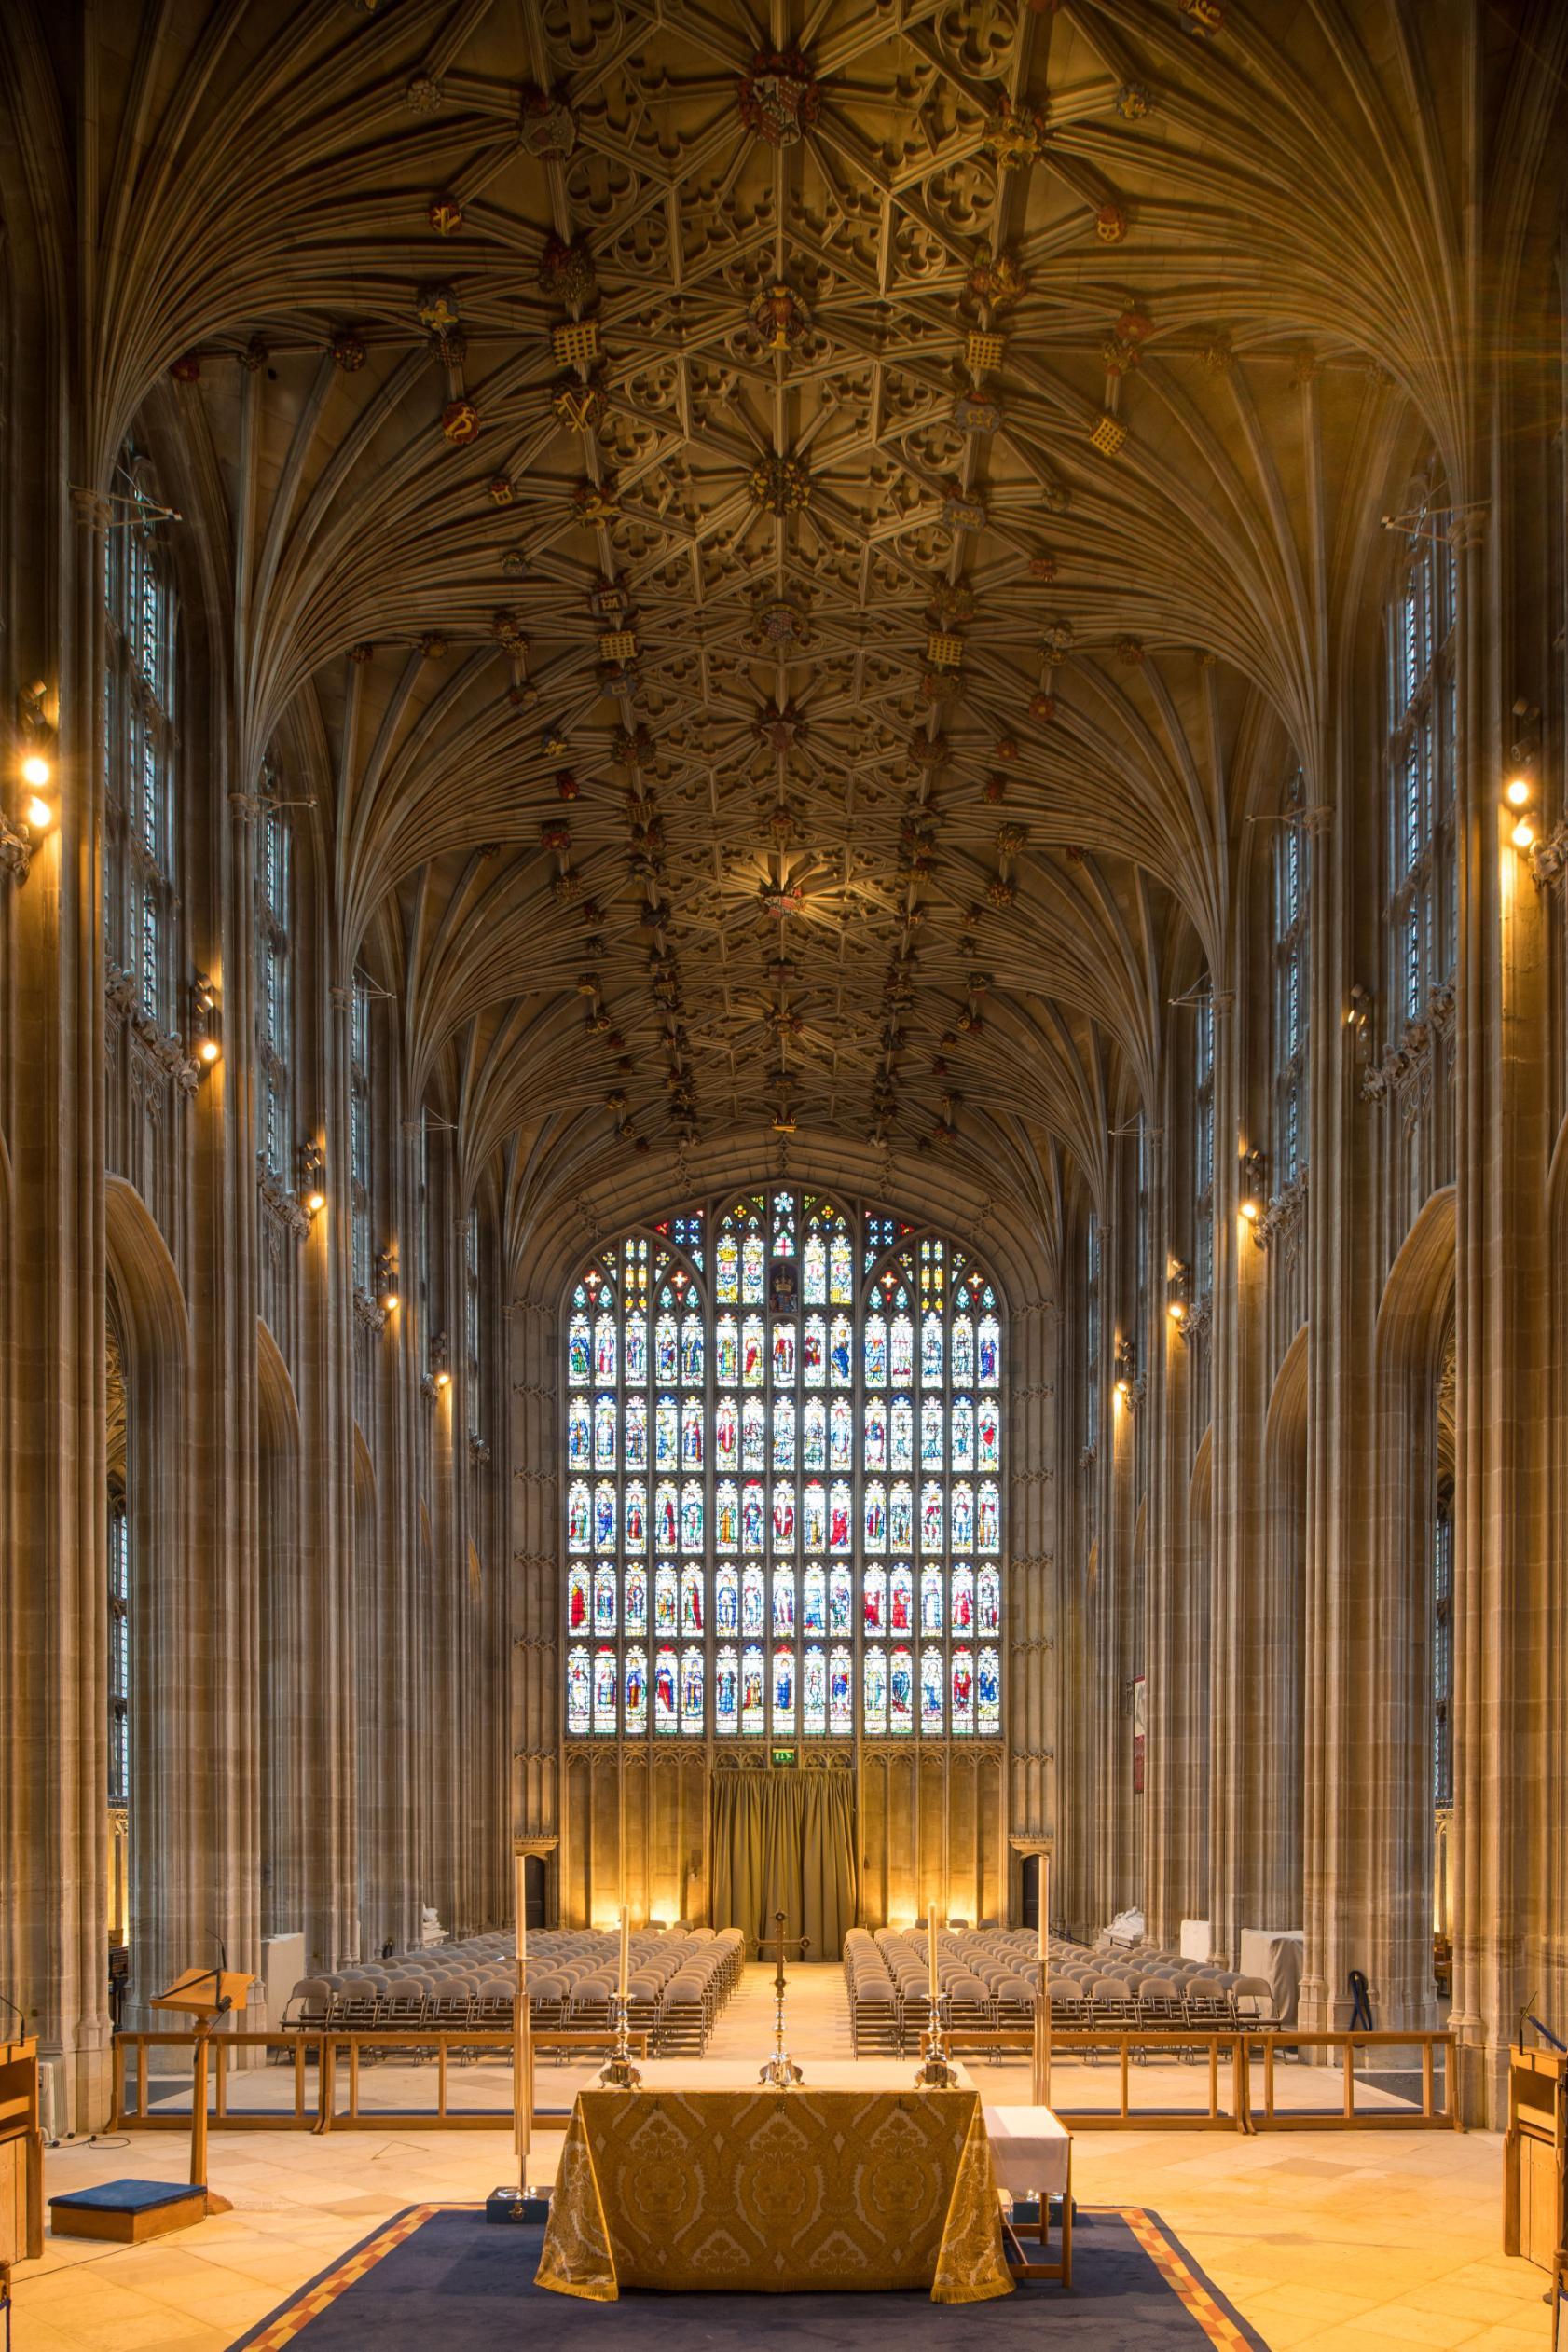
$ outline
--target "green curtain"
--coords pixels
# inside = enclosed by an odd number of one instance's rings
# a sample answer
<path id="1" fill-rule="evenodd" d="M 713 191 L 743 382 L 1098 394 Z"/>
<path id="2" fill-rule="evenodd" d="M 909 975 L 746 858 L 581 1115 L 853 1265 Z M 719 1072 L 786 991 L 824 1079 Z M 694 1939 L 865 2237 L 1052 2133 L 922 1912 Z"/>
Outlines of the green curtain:
<path id="1" fill-rule="evenodd" d="M 785 1911 L 788 1935 L 810 1938 L 809 1960 L 838 1960 L 846 1930 L 856 1923 L 854 1775 L 846 1768 L 812 1770 L 723 1771 L 715 1775 L 713 1786 L 714 1925 L 739 1927 L 750 1940 L 775 1933 L 775 1913 Z"/>

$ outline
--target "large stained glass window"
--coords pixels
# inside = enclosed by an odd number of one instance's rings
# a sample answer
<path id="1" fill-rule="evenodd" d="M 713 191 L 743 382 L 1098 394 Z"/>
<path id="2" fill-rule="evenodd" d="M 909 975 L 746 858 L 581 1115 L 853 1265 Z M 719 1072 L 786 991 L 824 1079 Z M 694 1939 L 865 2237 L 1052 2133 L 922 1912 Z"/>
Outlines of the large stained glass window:
<path id="1" fill-rule="evenodd" d="M 568 1735 L 799 1741 L 821 1738 L 985 1739 L 1000 1732 L 1003 1329 L 1000 1299 L 989 1276 L 962 1245 L 897 1216 L 791 1187 L 747 1192 L 642 1226 L 593 1254 L 570 1293 L 565 1374 L 566 1711 Z"/>

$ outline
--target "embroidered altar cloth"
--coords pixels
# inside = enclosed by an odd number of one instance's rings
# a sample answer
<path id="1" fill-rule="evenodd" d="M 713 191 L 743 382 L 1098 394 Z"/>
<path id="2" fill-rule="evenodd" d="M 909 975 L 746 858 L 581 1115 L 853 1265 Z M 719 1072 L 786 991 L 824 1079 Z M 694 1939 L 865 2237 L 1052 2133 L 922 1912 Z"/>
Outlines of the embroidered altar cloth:
<path id="1" fill-rule="evenodd" d="M 818 2089 L 809 2084 L 793 2089 L 585 2090 L 578 2095 L 566 2139 L 537 2276 L 539 2286 L 593 2300 L 614 2301 L 623 2286 L 674 2290 L 882 2291 L 928 2287 L 935 2303 L 973 2303 L 1011 2293 L 991 2150 L 975 2090 Z"/>

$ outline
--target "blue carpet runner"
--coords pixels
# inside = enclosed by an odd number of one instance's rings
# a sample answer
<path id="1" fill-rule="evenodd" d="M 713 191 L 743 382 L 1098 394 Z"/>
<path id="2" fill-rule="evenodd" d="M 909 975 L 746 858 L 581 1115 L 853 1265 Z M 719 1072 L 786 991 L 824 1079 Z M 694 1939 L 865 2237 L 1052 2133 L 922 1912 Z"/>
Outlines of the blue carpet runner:
<path id="1" fill-rule="evenodd" d="M 1037 2352 L 1042 2325 L 1050 2329 L 1054 2352 L 1196 2352 L 1205 2345 L 1231 2352 L 1268 2352 L 1264 2341 L 1245 2323 L 1154 2216 L 1142 2208 L 1080 2208 L 1075 2225 L 1073 2290 L 1045 2282 L 1021 2283 L 1010 2298 L 971 2306 L 940 2306 L 918 2293 L 756 2294 L 626 2292 L 616 2304 L 596 2304 L 535 2288 L 543 2229 L 535 2226 L 487 2227 L 479 2208 L 417 2206 L 386 2223 L 241 2339 L 233 2352 L 495 2352 L 495 2346 L 566 2346 L 568 2352 L 594 2352 L 635 2339 L 640 2352 L 752 2352 L 763 2338 L 773 2352 L 821 2352 L 821 2346 L 854 2346 L 854 2352 L 919 2352 L 922 2346 L 972 2346 L 976 2352 Z"/>

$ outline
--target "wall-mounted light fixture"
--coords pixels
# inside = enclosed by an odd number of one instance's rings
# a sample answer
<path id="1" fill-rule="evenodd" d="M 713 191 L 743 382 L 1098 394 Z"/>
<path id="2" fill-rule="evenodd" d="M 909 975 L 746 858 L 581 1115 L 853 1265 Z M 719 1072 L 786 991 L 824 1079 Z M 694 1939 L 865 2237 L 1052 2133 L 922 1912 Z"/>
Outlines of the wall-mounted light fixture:
<path id="1" fill-rule="evenodd" d="M 375 1268 L 375 1287 L 377 1300 L 384 1314 L 392 1314 L 398 1308 L 400 1301 L 397 1286 L 397 1261 L 395 1246 L 390 1246 L 378 1254 Z"/>
<path id="2" fill-rule="evenodd" d="M 1114 1354 L 1114 1393 L 1122 1405 L 1130 1409 L 1141 1401 L 1143 1391 L 1137 1376 L 1137 1362 L 1135 1343 L 1130 1337 L 1122 1337 L 1117 1342 Z"/>
<path id="3" fill-rule="evenodd" d="M 46 714 L 47 686 L 43 681 L 34 681 L 19 692 L 17 702 L 16 797 L 12 807 L 0 806 L 0 868 L 20 883 L 27 878 L 34 848 L 57 820 L 57 805 L 53 795 L 55 733 Z"/>
<path id="4" fill-rule="evenodd" d="M 443 1330 L 433 1334 L 430 1342 L 430 1364 L 421 1384 L 426 1396 L 438 1396 L 450 1388 L 451 1379 L 448 1335 Z"/>
<path id="5" fill-rule="evenodd" d="M 315 1217 L 324 1208 L 326 1202 L 324 1188 L 324 1154 L 321 1147 L 312 1140 L 301 1144 L 298 1152 L 298 1195 L 302 1205 L 309 1217 Z"/>
<path id="6" fill-rule="evenodd" d="M 190 1018 L 193 1057 L 204 1071 L 213 1068 L 221 1057 L 216 995 L 213 983 L 206 975 L 199 973 L 192 982 L 190 996 Z"/>
<path id="7" fill-rule="evenodd" d="M 1241 1166 L 1241 1194 L 1239 1208 L 1242 1217 L 1255 1228 L 1263 1216 L 1266 1204 L 1268 1171 L 1266 1155 L 1257 1147 L 1244 1152 Z"/>
<path id="8" fill-rule="evenodd" d="M 1503 801 L 1514 818 L 1509 833 L 1514 847 L 1522 854 L 1529 851 L 1536 840 L 1536 828 L 1531 812 L 1535 799 L 1539 747 L 1539 711 L 1525 699 L 1515 701 L 1511 711 L 1517 725 L 1516 740 L 1508 746 L 1506 781 L 1503 788 Z"/>
<path id="9" fill-rule="evenodd" d="M 1167 1314 L 1179 1330 L 1185 1327 L 1191 1308 L 1191 1269 L 1187 1261 L 1173 1258 L 1168 1260 L 1167 1278 Z"/>

